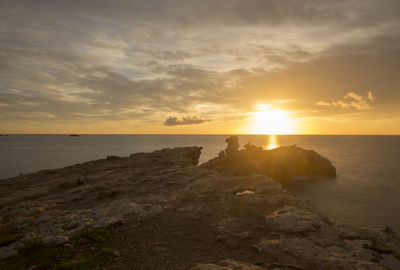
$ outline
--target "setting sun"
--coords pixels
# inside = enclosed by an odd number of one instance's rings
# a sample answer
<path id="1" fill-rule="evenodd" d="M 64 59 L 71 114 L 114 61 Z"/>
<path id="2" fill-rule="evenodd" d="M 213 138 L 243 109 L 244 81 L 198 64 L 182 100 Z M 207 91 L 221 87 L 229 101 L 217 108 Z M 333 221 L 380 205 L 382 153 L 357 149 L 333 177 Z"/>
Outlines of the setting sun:
<path id="1" fill-rule="evenodd" d="M 252 133 L 257 134 L 288 134 L 293 132 L 293 120 L 289 117 L 289 113 L 285 111 L 277 110 L 262 110 L 264 111 L 254 112 L 252 120 Z"/>

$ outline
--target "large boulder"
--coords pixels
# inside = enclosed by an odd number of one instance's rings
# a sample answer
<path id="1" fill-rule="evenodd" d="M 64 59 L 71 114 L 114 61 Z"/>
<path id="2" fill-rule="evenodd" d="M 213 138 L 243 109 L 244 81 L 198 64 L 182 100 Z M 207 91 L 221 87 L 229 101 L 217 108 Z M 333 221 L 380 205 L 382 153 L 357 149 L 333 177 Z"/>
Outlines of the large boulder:
<path id="1" fill-rule="evenodd" d="M 296 181 L 302 179 L 317 179 L 325 177 L 336 177 L 336 169 L 328 159 L 311 150 L 306 150 L 296 146 L 290 146 L 280 147 L 270 150 L 264 150 L 260 147 L 249 144 L 245 144 L 245 149 L 238 151 L 225 151 L 226 155 L 222 155 L 202 165 L 202 167 L 225 173 L 231 173 L 235 175 L 242 175 L 263 174 L 280 181 L 285 182 Z M 236 140 L 227 138 L 228 146 L 232 141 L 236 142 Z"/>
<path id="2" fill-rule="evenodd" d="M 336 170 L 335 168 L 328 159 L 311 150 L 306 150 L 296 146 L 288 146 L 286 147 L 281 147 L 266 151 L 265 157 L 266 155 L 265 163 L 267 174 L 271 177 L 277 179 L 284 179 L 310 177 L 316 178 L 325 177 L 336 177 Z"/>

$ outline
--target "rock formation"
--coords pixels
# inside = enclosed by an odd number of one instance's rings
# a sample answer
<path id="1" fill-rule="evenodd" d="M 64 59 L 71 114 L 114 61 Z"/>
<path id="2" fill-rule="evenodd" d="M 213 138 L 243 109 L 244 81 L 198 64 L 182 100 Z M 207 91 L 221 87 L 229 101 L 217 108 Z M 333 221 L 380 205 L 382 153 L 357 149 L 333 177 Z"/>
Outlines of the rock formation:
<path id="1" fill-rule="evenodd" d="M 329 160 L 321 156 L 317 153 L 311 150 L 307 150 L 294 146 L 281 147 L 270 150 L 264 150 L 260 147 L 249 144 L 245 144 L 245 149 L 238 151 L 239 146 L 236 135 L 226 139 L 228 146 L 225 151 L 227 155 L 222 155 L 202 165 L 202 167 L 213 170 L 226 173 L 231 173 L 235 175 L 244 175 L 261 174 L 270 176 L 274 179 L 285 183 L 305 179 L 316 179 L 326 177 L 336 177 L 336 170 Z"/>
<path id="2" fill-rule="evenodd" d="M 229 137 L 224 141 L 228 144 L 226 149 L 225 152 L 227 156 L 235 154 L 238 150 L 239 148 L 238 137 L 236 136 L 232 136 L 230 137 Z"/>
<path id="3" fill-rule="evenodd" d="M 204 166 L 197 167 L 201 147 L 186 147 L 156 151 L 152 153 L 138 153 L 124 158 L 112 157 L 54 170 L 47 170 L 3 180 L 0 185 L 0 221 L 2 226 L 15 228 L 21 233 L 21 237 L 0 247 L 0 257 L 5 258 L 12 256 L 28 239 L 37 238 L 57 246 L 68 246 L 73 234 L 89 227 L 103 227 L 113 224 L 121 225 L 112 229 L 112 239 L 108 244 L 119 254 L 117 259 L 111 259 L 104 267 L 108 269 L 191 269 L 195 270 L 212 269 L 247 269 L 251 270 L 272 269 L 279 270 L 298 269 L 386 269 L 380 262 L 384 253 L 400 258 L 400 239 L 397 233 L 389 228 L 359 228 L 336 224 L 317 212 L 312 205 L 285 190 L 281 183 L 264 174 L 256 174 L 257 170 L 235 175 L 224 172 L 238 165 L 239 159 L 252 169 L 269 172 L 274 171 L 281 177 L 283 168 L 292 168 L 293 172 L 320 174 L 309 162 L 322 159 L 318 154 L 295 147 L 290 147 L 268 151 L 256 148 L 238 151 L 227 151 L 226 157 L 218 158 Z M 294 164 L 283 164 L 301 159 L 301 170 Z"/>

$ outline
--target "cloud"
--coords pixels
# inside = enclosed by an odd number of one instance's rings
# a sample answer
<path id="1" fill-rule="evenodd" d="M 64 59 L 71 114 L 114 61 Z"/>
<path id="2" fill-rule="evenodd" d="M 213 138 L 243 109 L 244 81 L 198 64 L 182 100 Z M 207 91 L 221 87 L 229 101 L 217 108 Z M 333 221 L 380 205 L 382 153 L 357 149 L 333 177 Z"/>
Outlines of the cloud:
<path id="1" fill-rule="evenodd" d="M 376 99 L 375 98 L 372 93 L 373 92 L 368 92 L 368 94 L 367 98 L 372 101 Z"/>
<path id="2" fill-rule="evenodd" d="M 198 116 L 187 116 L 189 117 L 184 117 L 180 120 L 176 117 L 170 117 L 165 120 L 164 125 L 167 126 L 190 125 L 195 124 L 199 124 L 210 121 L 211 120 L 206 119 L 202 119 L 197 117 Z"/>
<path id="3" fill-rule="evenodd" d="M 373 92 L 368 92 L 366 96 L 365 97 L 357 94 L 353 92 L 348 92 L 344 97 L 345 100 L 339 100 L 331 102 L 322 101 L 318 101 L 316 104 L 319 106 L 329 107 L 346 108 L 355 108 L 361 110 L 366 110 L 371 108 L 371 107 L 368 101 L 372 101 L 376 99 L 375 98 L 372 93 Z"/>
<path id="4" fill-rule="evenodd" d="M 298 1 L 294 0 L 233 0 L 228 2 L 223 0 L 185 1 L 166 0 L 130 1 L 117 0 L 113 1 L 99 0 L 85 2 L 40 0 L 36 2 L 0 0 L 0 72 L 3 76 L 0 85 L 0 114 L 2 118 L 17 122 L 32 114 L 45 125 L 54 119 L 61 123 L 87 121 L 98 123 L 103 120 L 124 121 L 132 120 L 159 127 L 167 115 L 198 115 L 222 126 L 230 115 L 248 115 L 256 104 L 270 104 L 288 111 L 316 111 L 328 115 L 337 112 L 329 108 L 355 108 L 366 111 L 374 101 L 374 109 L 399 115 L 400 93 L 397 88 L 400 78 L 397 74 L 400 67 L 400 32 L 392 29 L 400 29 L 399 11 L 400 2 L 396 0 L 376 1 L 339 0 L 334 2 L 327 0 Z M 364 96 L 349 92 L 343 99 L 332 102 L 345 93 L 343 89 L 374 89 L 374 94 L 379 94 L 379 101 L 370 93 Z M 185 119 L 176 119 L 175 123 L 181 123 Z"/>

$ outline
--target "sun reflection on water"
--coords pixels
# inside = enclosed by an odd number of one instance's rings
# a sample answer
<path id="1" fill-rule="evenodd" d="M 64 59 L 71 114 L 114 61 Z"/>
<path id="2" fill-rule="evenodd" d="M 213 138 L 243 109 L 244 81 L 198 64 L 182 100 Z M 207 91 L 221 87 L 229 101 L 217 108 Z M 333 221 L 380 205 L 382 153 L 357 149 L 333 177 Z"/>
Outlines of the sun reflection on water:
<path id="1" fill-rule="evenodd" d="M 268 150 L 273 149 L 279 147 L 279 145 L 278 140 L 276 135 L 269 135 L 268 142 L 267 146 L 266 147 Z"/>

